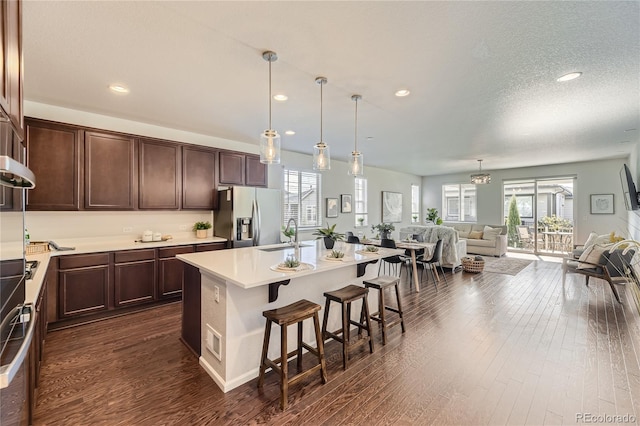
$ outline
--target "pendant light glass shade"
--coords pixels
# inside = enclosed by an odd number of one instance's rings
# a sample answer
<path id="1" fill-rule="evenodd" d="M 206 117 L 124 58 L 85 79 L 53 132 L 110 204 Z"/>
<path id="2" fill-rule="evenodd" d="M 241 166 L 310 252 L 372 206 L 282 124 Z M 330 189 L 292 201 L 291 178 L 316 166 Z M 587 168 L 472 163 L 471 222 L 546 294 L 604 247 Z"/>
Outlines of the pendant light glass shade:
<path id="1" fill-rule="evenodd" d="M 357 134 L 358 112 L 358 101 L 363 98 L 359 95 L 352 95 L 351 99 L 355 102 L 355 121 L 354 144 L 354 151 L 352 151 L 352 156 L 349 162 L 349 168 L 348 173 L 354 177 L 363 176 L 363 157 L 361 153 L 357 150 Z"/>
<path id="2" fill-rule="evenodd" d="M 269 128 L 262 133 L 260 139 L 260 162 L 264 164 L 280 164 L 280 152 L 281 140 L 280 136 L 271 126 L 271 104 L 272 100 L 271 91 L 271 63 L 277 61 L 277 53 L 270 51 L 263 52 L 263 57 L 269 64 Z"/>
<path id="3" fill-rule="evenodd" d="M 487 173 L 482 173 L 482 167 L 481 165 L 483 160 L 477 160 L 479 163 L 479 173 L 475 174 L 472 174 L 470 177 L 471 183 L 476 184 L 487 184 L 491 182 L 491 175 Z"/>
<path id="4" fill-rule="evenodd" d="M 323 142 L 323 109 L 322 111 L 323 103 L 323 91 L 322 89 L 323 85 L 327 83 L 327 79 L 324 77 L 317 77 L 315 82 L 320 85 L 320 141 L 314 146 L 313 163 L 313 170 L 323 171 L 330 170 L 330 153 L 329 146 Z"/>

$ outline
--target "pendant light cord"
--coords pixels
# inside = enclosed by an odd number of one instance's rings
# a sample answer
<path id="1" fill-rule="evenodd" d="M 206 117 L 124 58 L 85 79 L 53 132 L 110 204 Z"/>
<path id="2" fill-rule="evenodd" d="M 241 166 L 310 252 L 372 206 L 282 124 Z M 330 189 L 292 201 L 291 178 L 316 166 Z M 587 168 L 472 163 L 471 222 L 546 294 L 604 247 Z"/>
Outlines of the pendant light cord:
<path id="1" fill-rule="evenodd" d="M 321 95 L 321 99 L 320 118 L 320 142 L 323 142 L 323 84 L 325 83 L 321 82 L 320 81 Z"/>
<path id="2" fill-rule="evenodd" d="M 356 97 L 355 102 L 355 138 L 354 142 L 355 152 L 357 152 L 358 151 L 357 146 L 357 140 L 358 120 L 358 100 Z"/>
<path id="3" fill-rule="evenodd" d="M 272 81 L 271 72 L 271 56 L 270 54 L 269 61 L 269 128 L 271 131 L 272 127 L 272 98 L 272 86 L 271 79 Z"/>

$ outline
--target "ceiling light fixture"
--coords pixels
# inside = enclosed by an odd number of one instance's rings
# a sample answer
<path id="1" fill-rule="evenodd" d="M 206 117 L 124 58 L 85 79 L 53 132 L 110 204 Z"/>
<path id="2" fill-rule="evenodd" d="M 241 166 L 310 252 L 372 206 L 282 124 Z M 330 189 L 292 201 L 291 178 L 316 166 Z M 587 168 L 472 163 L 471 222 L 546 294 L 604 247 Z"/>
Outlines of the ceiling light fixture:
<path id="1" fill-rule="evenodd" d="M 262 55 L 264 60 L 266 60 L 269 64 L 269 128 L 262 133 L 260 139 L 260 162 L 264 164 L 280 164 L 280 146 L 281 140 L 280 136 L 276 131 L 272 129 L 272 125 L 271 118 L 272 118 L 271 103 L 272 96 L 271 91 L 271 63 L 276 61 L 278 58 L 276 53 L 271 51 L 265 51 Z"/>
<path id="2" fill-rule="evenodd" d="M 130 92 L 128 88 L 126 86 L 119 84 L 111 84 L 109 87 L 110 90 L 115 93 L 120 94 L 127 94 Z"/>
<path id="3" fill-rule="evenodd" d="M 289 98 L 286 95 L 282 94 L 277 94 L 273 96 L 273 99 L 277 101 L 285 101 Z"/>
<path id="4" fill-rule="evenodd" d="M 567 74 L 566 74 L 558 78 L 557 79 L 558 82 L 564 82 L 572 80 L 577 78 L 581 76 L 582 74 L 582 72 L 572 72 Z"/>
<path id="5" fill-rule="evenodd" d="M 490 174 L 486 173 L 482 173 L 482 159 L 478 159 L 480 160 L 477 160 L 479 164 L 479 173 L 475 174 L 471 174 L 470 179 L 472 184 L 487 184 L 491 182 L 491 178 Z"/>
<path id="6" fill-rule="evenodd" d="M 289 130 L 285 131 L 285 134 L 288 135 L 295 135 L 296 133 L 296 132 L 292 130 Z"/>
<path id="7" fill-rule="evenodd" d="M 320 141 L 314 146 L 313 165 L 313 169 L 316 170 L 323 171 L 330 170 L 330 153 L 329 146 L 324 143 L 323 138 L 323 109 L 322 111 L 323 103 L 323 85 L 327 83 L 327 79 L 324 77 L 316 77 L 315 82 L 320 85 Z"/>
<path id="8" fill-rule="evenodd" d="M 361 95 L 354 94 L 350 97 L 355 103 L 355 121 L 354 144 L 354 151 L 352 151 L 352 156 L 350 160 L 349 169 L 348 173 L 354 177 L 363 176 L 363 158 L 362 154 L 358 151 L 357 146 L 357 134 L 358 112 L 358 101 L 362 99 Z"/>
<path id="9" fill-rule="evenodd" d="M 395 92 L 395 96 L 400 97 L 404 97 L 409 95 L 410 93 L 411 92 L 407 89 L 401 89 Z"/>

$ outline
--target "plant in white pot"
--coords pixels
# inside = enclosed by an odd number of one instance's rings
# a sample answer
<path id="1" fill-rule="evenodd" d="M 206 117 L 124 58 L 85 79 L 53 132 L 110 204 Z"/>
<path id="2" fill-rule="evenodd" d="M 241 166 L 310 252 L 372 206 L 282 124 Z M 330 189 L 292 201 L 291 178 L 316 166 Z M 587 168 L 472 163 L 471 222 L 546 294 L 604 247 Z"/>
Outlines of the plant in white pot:
<path id="1" fill-rule="evenodd" d="M 199 221 L 194 224 L 193 229 L 196 233 L 196 238 L 206 238 L 207 236 L 207 230 L 212 228 L 212 224 L 208 221 L 204 222 L 205 221 Z"/>

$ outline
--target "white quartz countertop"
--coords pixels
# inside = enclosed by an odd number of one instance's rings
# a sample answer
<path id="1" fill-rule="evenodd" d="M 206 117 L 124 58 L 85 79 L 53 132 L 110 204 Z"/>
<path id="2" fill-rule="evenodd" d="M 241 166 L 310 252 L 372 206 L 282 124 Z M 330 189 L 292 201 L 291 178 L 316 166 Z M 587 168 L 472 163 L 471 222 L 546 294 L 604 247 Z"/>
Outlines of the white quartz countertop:
<path id="1" fill-rule="evenodd" d="M 342 242 L 337 242 L 334 248 L 345 253 L 343 260 L 336 261 L 327 259 L 327 255 L 332 251 L 324 248 L 322 240 L 301 241 L 300 248 L 300 262 L 310 265 L 306 269 L 290 272 L 285 272 L 271 269 L 286 260 L 287 256 L 294 254 L 294 248 L 288 244 L 283 244 L 233 249 L 208 252 L 182 254 L 175 256 L 183 261 L 206 272 L 243 288 L 251 288 L 289 279 L 345 267 L 398 254 L 404 254 L 403 250 L 380 248 L 376 254 L 359 254 L 366 246 L 359 244 L 350 244 Z"/>
<path id="2" fill-rule="evenodd" d="M 54 241 L 61 247 L 74 247 L 74 250 L 60 251 L 51 250 L 51 256 L 59 256 L 73 254 L 82 254 L 109 251 L 129 250 L 149 248 L 177 246 L 182 245 L 201 244 L 226 242 L 226 239 L 218 237 L 197 238 L 194 236 L 187 236 L 174 238 L 166 241 L 150 242 L 136 242 L 133 237 L 129 238 L 115 237 L 62 239 Z"/>

